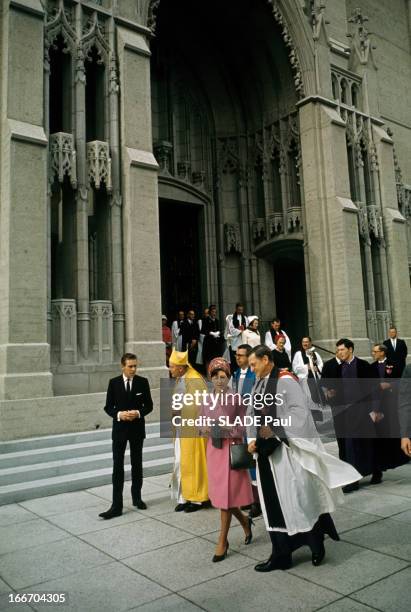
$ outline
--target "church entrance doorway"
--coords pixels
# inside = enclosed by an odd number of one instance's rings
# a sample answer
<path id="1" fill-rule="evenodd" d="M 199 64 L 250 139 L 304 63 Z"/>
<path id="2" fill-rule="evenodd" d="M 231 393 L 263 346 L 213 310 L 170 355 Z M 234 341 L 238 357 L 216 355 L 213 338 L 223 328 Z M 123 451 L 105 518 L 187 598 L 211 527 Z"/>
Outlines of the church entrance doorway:
<path id="1" fill-rule="evenodd" d="M 201 278 L 200 258 L 201 254 L 201 244 L 200 226 L 202 207 L 161 198 L 159 204 L 160 226 L 160 247 L 162 298 L 162 312 L 167 316 L 170 323 L 175 319 L 178 310 L 186 310 L 193 308 L 199 317 L 202 311 Z"/>
<path id="2" fill-rule="evenodd" d="M 290 338 L 294 351 L 298 346 L 302 337 L 309 334 L 305 271 L 303 249 L 299 246 L 288 250 L 283 251 L 277 255 L 274 261 L 274 280 L 276 304 L 276 312 L 277 316 L 281 321 L 281 325 L 287 332 Z"/>

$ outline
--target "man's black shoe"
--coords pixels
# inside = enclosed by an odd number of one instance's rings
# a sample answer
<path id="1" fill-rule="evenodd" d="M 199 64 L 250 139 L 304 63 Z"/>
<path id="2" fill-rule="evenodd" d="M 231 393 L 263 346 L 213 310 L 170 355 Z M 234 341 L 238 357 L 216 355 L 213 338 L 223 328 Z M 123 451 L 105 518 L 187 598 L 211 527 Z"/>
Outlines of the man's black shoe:
<path id="1" fill-rule="evenodd" d="M 372 485 L 376 485 L 381 483 L 383 478 L 383 473 L 381 472 L 374 472 L 370 481 L 371 486 Z"/>
<path id="2" fill-rule="evenodd" d="M 359 482 L 355 482 L 342 487 L 343 492 L 345 493 L 349 493 L 355 491 L 357 491 L 359 488 Z"/>
<path id="3" fill-rule="evenodd" d="M 190 513 L 195 512 L 202 509 L 202 505 L 200 504 L 196 504 L 189 502 L 184 509 L 185 514 L 186 513 Z"/>
<path id="4" fill-rule="evenodd" d="M 138 509 L 143 510 L 147 509 L 147 505 L 146 504 L 142 499 L 138 499 L 138 500 L 133 501 L 133 506 L 137 507 Z"/>
<path id="5" fill-rule="evenodd" d="M 186 503 L 181 503 L 177 504 L 175 508 L 175 512 L 181 512 L 185 510 L 185 509 L 189 504 L 189 502 L 184 502 Z"/>
<path id="6" fill-rule="evenodd" d="M 254 569 L 259 572 L 268 572 L 276 570 L 284 570 L 292 568 L 292 560 L 291 556 L 285 556 L 271 557 L 265 562 L 260 563 L 256 565 Z"/>
<path id="7" fill-rule="evenodd" d="M 102 519 L 108 520 L 112 518 L 117 517 L 122 515 L 122 509 L 119 509 L 112 507 L 107 511 L 103 512 L 99 514 L 99 517 L 104 518 Z"/>

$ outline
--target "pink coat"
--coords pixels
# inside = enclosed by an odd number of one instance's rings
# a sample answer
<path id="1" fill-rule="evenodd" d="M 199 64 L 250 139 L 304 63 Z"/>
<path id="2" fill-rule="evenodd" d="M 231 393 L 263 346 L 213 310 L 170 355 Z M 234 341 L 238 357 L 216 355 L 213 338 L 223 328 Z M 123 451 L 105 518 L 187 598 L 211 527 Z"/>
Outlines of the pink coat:
<path id="1" fill-rule="evenodd" d="M 207 461 L 209 497 L 214 508 L 224 509 L 235 508 L 251 504 L 253 500 L 250 475 L 248 470 L 233 470 L 230 466 L 230 455 L 229 448 L 232 443 L 244 442 L 246 433 L 244 427 L 232 427 L 229 431 L 223 430 L 227 437 L 222 440 L 222 449 L 215 448 L 210 437 L 207 444 L 206 455 Z M 218 416 L 229 416 L 231 421 L 237 416 L 244 417 L 247 408 L 236 403 L 229 402 L 227 406 L 219 404 L 214 410 L 210 410 L 208 406 L 203 406 L 201 414 L 213 418 L 218 422 Z"/>

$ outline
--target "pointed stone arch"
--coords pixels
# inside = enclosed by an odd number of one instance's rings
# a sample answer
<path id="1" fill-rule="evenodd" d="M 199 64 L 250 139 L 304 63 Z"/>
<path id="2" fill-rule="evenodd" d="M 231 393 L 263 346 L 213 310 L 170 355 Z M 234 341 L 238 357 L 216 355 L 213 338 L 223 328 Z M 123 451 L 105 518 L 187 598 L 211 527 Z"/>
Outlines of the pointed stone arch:
<path id="1" fill-rule="evenodd" d="M 312 30 L 303 9 L 293 0 L 265 0 L 271 8 L 274 19 L 281 30 L 281 35 L 288 52 L 289 62 L 293 73 L 295 89 L 299 98 L 315 93 L 314 63 Z M 155 36 L 156 30 L 158 13 L 162 0 L 148 0 L 146 11 L 146 25 Z"/>

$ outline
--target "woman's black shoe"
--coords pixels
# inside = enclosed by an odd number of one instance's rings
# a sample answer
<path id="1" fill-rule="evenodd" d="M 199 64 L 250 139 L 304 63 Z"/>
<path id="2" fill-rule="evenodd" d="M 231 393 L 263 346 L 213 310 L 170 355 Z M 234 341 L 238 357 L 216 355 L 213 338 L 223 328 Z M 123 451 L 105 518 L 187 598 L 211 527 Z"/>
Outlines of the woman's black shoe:
<path id="1" fill-rule="evenodd" d="M 321 543 L 321 547 L 320 545 L 318 552 L 312 554 L 312 562 L 313 566 L 319 566 L 323 560 L 325 556 L 325 550 L 324 543 Z"/>
<path id="2" fill-rule="evenodd" d="M 249 513 L 250 518 L 256 518 L 262 514 L 261 506 L 260 503 L 256 502 L 252 503 L 250 508 Z"/>
<path id="3" fill-rule="evenodd" d="M 212 559 L 212 562 L 219 562 L 223 560 L 227 557 L 227 554 L 229 546 L 229 542 L 227 540 L 227 543 L 225 551 L 222 555 L 214 555 Z"/>
<path id="4" fill-rule="evenodd" d="M 325 554 L 324 539 L 324 534 L 322 526 L 319 519 L 313 529 L 307 535 L 307 542 L 311 550 L 312 556 L 312 564 L 315 566 L 319 566 L 324 558 Z"/>
<path id="5" fill-rule="evenodd" d="M 253 520 L 249 517 L 248 518 L 248 525 L 250 532 L 250 534 L 245 537 L 244 543 L 245 545 L 249 545 L 251 543 L 253 536 L 251 527 L 255 525 L 254 524 Z"/>
<path id="6" fill-rule="evenodd" d="M 276 570 L 284 570 L 292 568 L 292 559 L 291 555 L 287 556 L 281 556 L 271 557 L 265 562 L 257 564 L 254 569 L 259 572 L 268 572 Z"/>
<path id="7" fill-rule="evenodd" d="M 333 520 L 330 514 L 322 514 L 319 518 L 318 522 L 321 529 L 323 533 L 328 535 L 332 539 L 335 541 L 339 541 L 340 539 Z"/>

